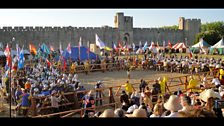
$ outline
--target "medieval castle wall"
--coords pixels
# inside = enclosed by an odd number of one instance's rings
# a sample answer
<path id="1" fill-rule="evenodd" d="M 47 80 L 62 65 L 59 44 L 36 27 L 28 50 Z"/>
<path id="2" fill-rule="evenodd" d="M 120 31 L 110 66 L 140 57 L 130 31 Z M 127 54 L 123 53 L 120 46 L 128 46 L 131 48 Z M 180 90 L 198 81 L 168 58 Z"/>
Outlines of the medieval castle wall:
<path id="1" fill-rule="evenodd" d="M 66 48 L 68 43 L 70 42 L 72 46 L 77 46 L 79 41 L 80 37 L 82 38 L 82 44 L 86 46 L 88 41 L 91 43 L 95 43 L 95 34 L 99 34 L 98 35 L 103 42 L 104 41 L 107 46 L 111 47 L 113 41 L 114 42 L 123 41 L 125 36 L 128 36 L 127 41 L 128 44 L 132 44 L 133 41 L 137 46 L 140 40 L 144 44 L 147 40 L 149 44 L 152 41 L 156 42 L 159 41 L 160 46 L 165 39 L 166 42 L 169 40 L 174 44 L 181 41 L 183 42 L 187 39 L 189 45 L 192 44 L 196 34 L 200 32 L 201 19 L 184 19 L 183 17 L 179 18 L 179 29 L 175 30 L 159 28 L 133 28 L 133 17 L 126 16 L 122 13 L 117 13 L 115 17 L 114 24 L 115 22 L 115 27 L 110 27 L 106 26 L 100 27 L 71 27 L 73 26 L 65 27 L 4 27 L 0 28 L 0 40 L 3 44 L 10 43 L 14 49 L 17 42 L 21 46 L 28 49 L 29 42 L 38 47 L 39 43 L 44 43 L 48 45 L 52 45 L 57 50 L 60 42 L 63 48 Z M 16 38 L 14 42 L 12 42 L 12 37 Z"/>

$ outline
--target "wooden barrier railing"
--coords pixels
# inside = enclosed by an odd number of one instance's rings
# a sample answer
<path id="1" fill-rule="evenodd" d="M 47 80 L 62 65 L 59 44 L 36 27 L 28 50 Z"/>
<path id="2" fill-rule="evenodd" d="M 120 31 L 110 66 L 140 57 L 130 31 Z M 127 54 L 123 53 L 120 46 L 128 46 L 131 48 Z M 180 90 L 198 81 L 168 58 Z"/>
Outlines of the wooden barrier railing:
<path id="1" fill-rule="evenodd" d="M 184 86 L 183 92 L 188 90 L 187 87 L 189 80 L 189 76 L 193 76 L 189 74 L 187 75 L 180 76 L 178 77 L 174 77 L 170 78 L 167 84 L 165 85 L 166 87 L 165 93 L 169 93 L 169 94 L 173 92 L 170 88 L 182 86 Z M 105 98 L 108 98 L 109 103 L 107 104 L 111 104 L 116 103 L 114 96 L 117 97 L 120 95 L 119 91 L 121 91 L 122 85 L 118 85 L 120 86 L 103 87 L 105 88 L 95 89 L 90 89 L 95 92 L 98 91 L 102 91 L 109 90 L 108 96 L 106 96 L 103 98 L 98 98 L 94 100 L 105 100 Z M 31 101 L 32 104 L 31 105 L 32 116 L 34 116 L 38 115 L 36 105 L 36 100 L 38 99 L 42 99 L 47 98 L 46 96 L 44 97 L 33 97 Z M 75 92 L 65 93 L 64 96 L 69 95 L 73 95 L 74 98 L 77 98 L 77 95 L 81 93 L 84 94 L 85 94 L 91 90 L 85 90 L 83 91 L 79 91 Z M 200 77 L 206 73 L 207 75 L 211 75 L 210 71 L 206 72 L 202 72 L 197 74 L 194 74 L 194 76 L 198 76 L 199 80 L 203 77 Z M 82 101 L 74 100 L 76 101 L 66 103 L 61 105 L 62 106 L 70 105 L 74 105 L 78 103 L 82 103 Z M 149 86 L 152 86 L 153 82 L 152 80 L 146 80 Z M 174 79 L 175 81 L 175 79 L 179 80 L 179 83 L 172 85 L 171 85 Z M 139 83 L 136 83 L 132 84 L 134 90 L 137 90 L 135 86 L 138 85 L 139 85 Z M 42 107 L 38 109 L 49 109 L 52 107 L 48 106 L 46 107 Z M 67 115 L 74 115 L 71 113 L 74 113 L 80 109 L 72 111 Z M 216 73 L 214 71 L 213 75 L 218 73 Z M 212 78 L 208 78 L 209 81 Z M 115 92 L 115 93 L 113 96 L 113 92 Z M 116 89 L 117 88 L 116 92 L 114 89 Z M 183 78 L 184 80 L 184 81 L 182 80 Z M 66 115 L 65 117 L 67 117 Z"/>
<path id="2" fill-rule="evenodd" d="M 100 108 L 113 105 L 116 110 L 117 106 L 115 105 L 119 103 L 115 102 L 113 103 L 111 103 L 100 106 L 97 106 L 93 108 L 84 108 L 72 110 L 61 112 L 55 113 L 44 115 L 33 116 L 32 118 L 43 118 L 55 116 L 60 115 L 64 115 L 63 116 L 61 116 L 61 118 L 65 118 L 73 115 L 79 112 L 80 113 L 80 117 L 82 117 L 84 111 L 86 110 L 90 110 L 94 111 L 98 108 Z M 65 115 L 63 114 L 67 114 Z"/>

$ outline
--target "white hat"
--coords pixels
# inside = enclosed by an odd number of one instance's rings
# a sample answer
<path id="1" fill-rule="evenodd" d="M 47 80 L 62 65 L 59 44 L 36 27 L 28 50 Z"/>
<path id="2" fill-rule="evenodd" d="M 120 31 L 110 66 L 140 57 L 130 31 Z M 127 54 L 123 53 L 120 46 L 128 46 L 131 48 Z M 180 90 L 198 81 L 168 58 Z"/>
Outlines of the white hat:
<path id="1" fill-rule="evenodd" d="M 114 110 L 110 109 L 108 109 L 104 110 L 104 112 L 98 117 L 105 118 L 115 117 L 114 114 Z"/>
<path id="2" fill-rule="evenodd" d="M 202 92 L 200 94 L 199 98 L 205 102 L 207 102 L 208 99 L 212 97 L 214 98 L 218 98 L 221 99 L 221 97 L 218 93 L 211 89 L 207 89 Z"/>
<path id="3" fill-rule="evenodd" d="M 221 98 L 222 97 L 224 96 L 224 91 L 221 91 L 220 94 Z"/>
<path id="4" fill-rule="evenodd" d="M 171 95 L 168 100 L 164 105 L 165 109 L 170 110 L 177 111 L 181 109 L 182 109 L 182 107 L 179 101 L 179 100 L 178 96 L 174 95 Z"/>
<path id="5" fill-rule="evenodd" d="M 136 109 L 138 109 L 138 107 L 135 103 L 134 105 L 130 106 L 127 111 L 127 113 L 131 113 Z"/>
<path id="6" fill-rule="evenodd" d="M 52 94 L 57 93 L 56 90 L 54 90 L 50 93 Z"/>
<path id="7" fill-rule="evenodd" d="M 39 89 L 38 88 L 34 88 L 34 92 L 39 92 Z"/>
<path id="8" fill-rule="evenodd" d="M 132 114 L 126 114 L 127 117 L 132 117 L 143 118 L 147 118 L 147 114 L 145 110 L 146 109 L 135 109 Z"/>

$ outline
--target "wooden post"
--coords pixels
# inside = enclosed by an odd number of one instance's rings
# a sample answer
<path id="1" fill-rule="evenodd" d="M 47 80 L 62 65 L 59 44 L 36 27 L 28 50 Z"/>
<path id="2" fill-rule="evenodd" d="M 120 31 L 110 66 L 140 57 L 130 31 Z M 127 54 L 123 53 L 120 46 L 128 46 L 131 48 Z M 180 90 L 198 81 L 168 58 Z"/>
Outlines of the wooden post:
<path id="1" fill-rule="evenodd" d="M 31 99 L 31 110 L 32 116 L 36 116 L 37 115 L 36 104 L 36 100 L 33 96 Z"/>
<path id="2" fill-rule="evenodd" d="M 185 89 L 187 92 L 187 87 L 188 83 L 187 76 L 185 76 Z"/>
<path id="3" fill-rule="evenodd" d="M 109 103 L 114 103 L 115 101 L 113 94 L 112 87 L 110 87 L 109 90 Z"/>

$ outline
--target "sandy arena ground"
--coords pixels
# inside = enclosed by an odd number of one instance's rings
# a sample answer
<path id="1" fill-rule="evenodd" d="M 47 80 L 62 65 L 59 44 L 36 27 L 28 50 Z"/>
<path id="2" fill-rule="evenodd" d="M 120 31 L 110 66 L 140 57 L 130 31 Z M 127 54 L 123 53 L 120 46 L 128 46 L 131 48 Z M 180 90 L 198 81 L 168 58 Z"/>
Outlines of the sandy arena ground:
<path id="1" fill-rule="evenodd" d="M 82 73 L 79 73 L 78 75 L 82 85 L 88 89 L 94 88 L 94 84 L 95 85 L 97 81 L 101 80 L 102 81 L 104 86 L 112 86 L 124 84 L 128 79 L 127 76 L 127 72 L 123 70 L 119 70 L 121 71 L 115 71 L 109 72 L 109 71 L 102 73 L 104 72 L 92 72 L 87 75 Z M 180 73 L 175 73 L 159 71 L 147 70 L 148 71 L 137 70 L 135 71 L 131 71 L 131 76 L 130 83 L 140 83 L 140 79 L 142 78 L 146 80 L 152 80 L 156 79 L 160 77 L 162 78 L 164 76 L 168 76 L 169 78 L 178 76 L 185 75 Z"/>

